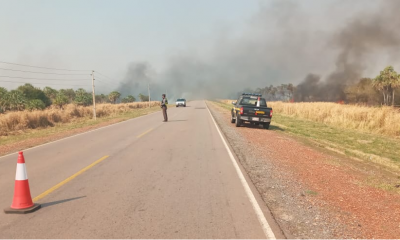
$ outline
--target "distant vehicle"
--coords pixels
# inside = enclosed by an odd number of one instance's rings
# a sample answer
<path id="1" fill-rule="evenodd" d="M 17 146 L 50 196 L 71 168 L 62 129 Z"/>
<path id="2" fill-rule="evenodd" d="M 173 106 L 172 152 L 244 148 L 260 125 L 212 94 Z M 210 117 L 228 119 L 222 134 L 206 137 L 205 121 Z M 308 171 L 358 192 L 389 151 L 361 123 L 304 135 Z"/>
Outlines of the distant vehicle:
<path id="1" fill-rule="evenodd" d="M 176 107 L 182 106 L 186 107 L 186 99 L 177 99 L 176 103 Z"/>
<path id="2" fill-rule="evenodd" d="M 264 129 L 269 129 L 273 111 L 272 112 L 272 108 L 268 108 L 265 99 L 261 97 L 261 94 L 243 93 L 236 102 L 231 102 L 234 106 L 231 111 L 231 123 L 235 123 L 237 127 L 241 127 L 243 123 L 248 122 L 253 125 L 262 125 Z"/>

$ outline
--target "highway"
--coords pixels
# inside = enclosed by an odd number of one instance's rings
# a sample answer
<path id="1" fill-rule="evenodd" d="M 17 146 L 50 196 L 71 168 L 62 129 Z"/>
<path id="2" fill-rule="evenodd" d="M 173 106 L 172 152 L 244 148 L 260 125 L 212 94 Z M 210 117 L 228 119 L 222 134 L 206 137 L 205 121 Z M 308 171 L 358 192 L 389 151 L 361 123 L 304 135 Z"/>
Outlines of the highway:
<path id="1" fill-rule="evenodd" d="M 204 101 L 188 102 L 187 108 L 169 108 L 169 122 L 164 124 L 161 111 L 156 113 L 123 122 L 26 150 L 24 152 L 31 193 L 35 201 L 42 204 L 42 208 L 33 213 L 22 215 L 0 213 L 0 238 L 235 238 L 284 238 L 257 191 L 238 163 L 219 131 Z M 0 201 L 2 209 L 10 206 L 13 196 L 17 157 L 17 153 L 0 157 Z"/>

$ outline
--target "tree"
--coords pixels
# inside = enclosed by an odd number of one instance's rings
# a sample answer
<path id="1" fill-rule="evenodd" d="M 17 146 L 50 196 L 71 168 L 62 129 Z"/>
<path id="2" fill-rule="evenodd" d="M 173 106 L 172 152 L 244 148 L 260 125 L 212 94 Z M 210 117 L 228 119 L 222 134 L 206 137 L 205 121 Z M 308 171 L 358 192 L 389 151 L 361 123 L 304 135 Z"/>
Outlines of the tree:
<path id="1" fill-rule="evenodd" d="M 8 92 L 4 87 L 0 87 L 0 113 L 4 112 L 5 110 L 4 103 L 5 105 L 5 97 Z"/>
<path id="2" fill-rule="evenodd" d="M 108 96 L 109 100 L 114 104 L 116 103 L 117 99 L 120 99 L 118 98 L 122 95 L 117 91 L 115 91 L 111 92 Z"/>
<path id="3" fill-rule="evenodd" d="M 57 105 L 61 109 L 63 109 L 63 106 L 69 103 L 69 101 L 68 97 L 64 95 L 65 94 L 61 92 L 59 93 L 58 93 L 53 102 L 53 104 Z"/>
<path id="4" fill-rule="evenodd" d="M 287 87 L 289 94 L 289 99 L 292 100 L 294 95 L 294 93 L 296 89 L 296 87 L 292 84 L 291 83 L 287 85 Z"/>
<path id="5" fill-rule="evenodd" d="M 282 100 L 286 100 L 287 86 L 289 85 L 285 84 L 281 84 L 281 85 L 277 87 L 277 91 L 281 96 L 284 99 Z"/>
<path id="6" fill-rule="evenodd" d="M 379 104 L 380 98 L 379 99 L 380 94 L 378 90 L 373 86 L 373 80 L 369 78 L 361 78 L 358 83 L 353 85 L 347 86 L 344 90 L 345 95 L 346 93 L 346 98 L 348 102 L 353 103 L 362 103 L 366 104 L 371 105 Z"/>
<path id="7" fill-rule="evenodd" d="M 271 85 L 270 88 L 270 94 L 272 98 L 272 100 L 276 100 L 276 94 L 278 90 L 277 87 L 275 87 Z"/>
<path id="8" fill-rule="evenodd" d="M 136 100 L 134 96 L 130 95 L 126 97 L 121 100 L 123 103 L 129 103 L 137 101 Z"/>
<path id="9" fill-rule="evenodd" d="M 54 100 L 56 97 L 58 93 L 58 91 L 57 90 L 50 87 L 45 87 L 43 90 L 44 93 L 49 99 Z"/>
<path id="10" fill-rule="evenodd" d="M 100 95 L 96 95 L 95 97 L 96 101 L 96 103 L 107 103 L 109 100 L 107 95 L 101 94 Z"/>
<path id="11" fill-rule="evenodd" d="M 377 89 L 382 92 L 384 100 L 384 105 L 389 105 L 390 101 L 391 99 L 392 101 L 392 105 L 394 105 L 394 101 L 395 91 L 399 86 L 400 88 L 400 75 L 395 71 L 394 70 L 392 66 L 388 66 L 382 71 L 380 73 L 373 81 L 373 86 Z"/>
<path id="12" fill-rule="evenodd" d="M 29 101 L 26 103 L 26 109 L 31 110 L 29 111 L 36 110 L 42 110 L 46 108 L 46 107 L 42 100 L 38 99 L 34 99 Z"/>
<path id="13" fill-rule="evenodd" d="M 76 92 L 72 89 L 61 89 L 59 92 L 66 96 L 68 98 L 68 102 L 71 103 L 73 102 L 76 96 Z"/>
<path id="14" fill-rule="evenodd" d="M 3 88 L 5 87 L 0 87 L 0 99 L 2 99 L 7 93 L 8 92 L 7 89 Z"/>
<path id="15" fill-rule="evenodd" d="M 21 91 L 15 90 L 10 90 L 4 97 L 4 103 L 3 108 L 4 106 L 5 110 L 23 110 L 27 101 L 27 100 L 25 96 Z"/>
<path id="16" fill-rule="evenodd" d="M 141 102 L 144 102 L 149 101 L 149 96 L 141 94 L 139 94 L 139 98 Z"/>
<path id="17" fill-rule="evenodd" d="M 79 89 L 75 91 L 75 96 L 74 100 L 76 104 L 86 106 L 91 105 L 93 103 L 92 94 L 89 93 L 85 90 L 81 88 L 79 88 Z"/>
<path id="18" fill-rule="evenodd" d="M 46 106 L 50 106 L 51 105 L 51 101 L 49 97 L 47 97 L 45 93 L 41 90 L 39 88 L 35 88 L 32 84 L 27 83 L 27 84 L 20 86 L 16 89 L 23 93 L 26 98 L 28 101 L 32 100 L 37 99 L 41 100 Z"/>

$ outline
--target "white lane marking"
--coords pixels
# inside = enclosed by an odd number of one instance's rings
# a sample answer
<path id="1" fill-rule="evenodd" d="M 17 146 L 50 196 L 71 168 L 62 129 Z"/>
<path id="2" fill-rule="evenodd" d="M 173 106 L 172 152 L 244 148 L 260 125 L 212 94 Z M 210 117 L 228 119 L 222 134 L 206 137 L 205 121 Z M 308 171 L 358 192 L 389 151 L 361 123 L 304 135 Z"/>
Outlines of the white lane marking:
<path id="1" fill-rule="evenodd" d="M 221 139 L 223 143 L 235 168 L 239 178 L 251 203 L 259 221 L 264 232 L 264 233 L 268 239 L 276 239 L 276 238 L 262 211 L 245 178 L 238 164 L 235 159 L 224 138 L 216 122 L 209 109 L 207 104 L 206 103 L 207 108 L 212 120 L 213 121 Z"/>
<path id="2" fill-rule="evenodd" d="M 64 138 L 60 139 L 50 142 L 33 147 L 22 150 L 19 151 L 25 151 L 41 147 L 61 141 L 71 138 L 89 133 L 100 130 L 110 127 L 120 124 L 124 123 L 144 117 L 149 116 L 160 112 L 157 112 L 159 111 L 152 113 L 138 117 L 127 120 L 109 125 L 99 128 L 85 132 L 74 135 Z M 0 159 L 10 156 L 17 153 L 18 151 L 17 152 L 11 153 L 0 157 Z"/>

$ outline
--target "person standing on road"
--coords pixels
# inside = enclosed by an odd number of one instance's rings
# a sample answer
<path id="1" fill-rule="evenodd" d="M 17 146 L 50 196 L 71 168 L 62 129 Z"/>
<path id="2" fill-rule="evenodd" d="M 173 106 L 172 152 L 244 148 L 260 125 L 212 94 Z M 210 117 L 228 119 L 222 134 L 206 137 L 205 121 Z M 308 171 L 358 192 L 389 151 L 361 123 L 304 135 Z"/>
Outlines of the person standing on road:
<path id="1" fill-rule="evenodd" d="M 164 118 L 164 122 L 167 122 L 168 120 L 167 112 L 167 108 L 168 100 L 166 99 L 166 95 L 164 94 L 162 94 L 161 108 L 162 108 Z"/>

